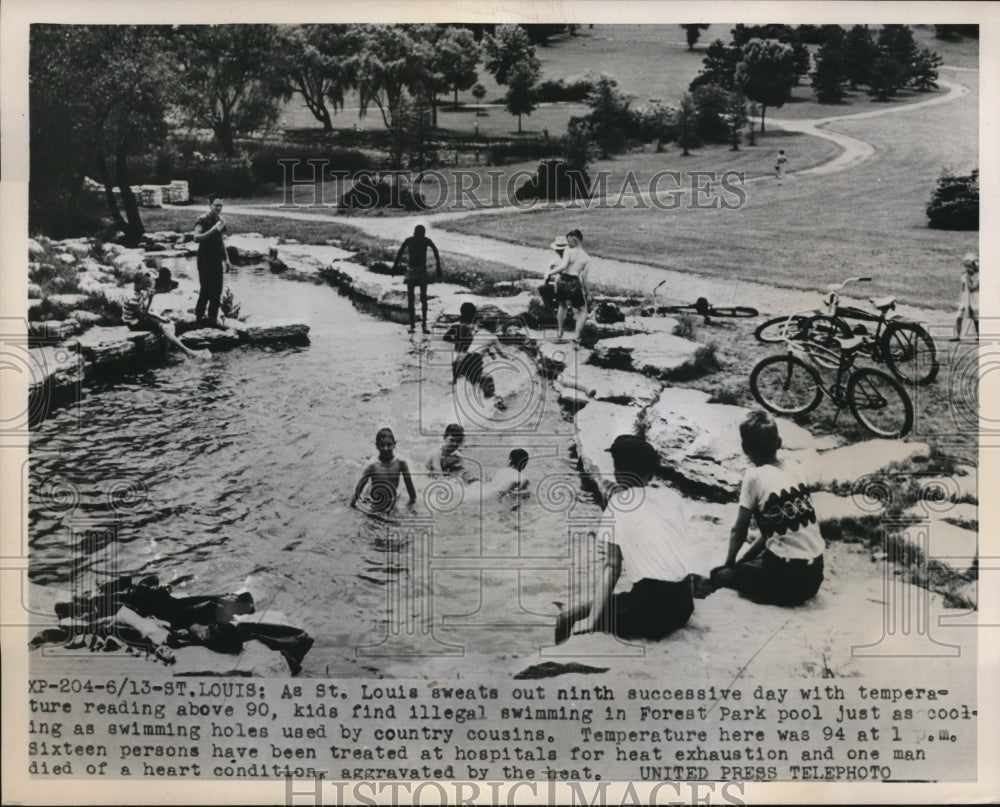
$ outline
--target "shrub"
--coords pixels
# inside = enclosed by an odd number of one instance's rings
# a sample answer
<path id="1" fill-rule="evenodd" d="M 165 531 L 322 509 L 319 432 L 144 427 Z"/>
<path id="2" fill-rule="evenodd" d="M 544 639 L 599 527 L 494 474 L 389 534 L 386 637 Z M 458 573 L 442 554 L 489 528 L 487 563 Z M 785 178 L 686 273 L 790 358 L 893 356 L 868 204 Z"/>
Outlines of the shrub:
<path id="1" fill-rule="evenodd" d="M 590 178 L 584 170 L 570 168 L 565 160 L 558 159 L 540 160 L 534 176 L 528 179 L 515 190 L 515 197 L 518 201 L 537 200 L 553 201 L 559 199 L 573 198 L 578 199 L 590 197 Z"/>
<path id="2" fill-rule="evenodd" d="M 29 263 L 29 281 L 37 285 L 42 289 L 43 295 L 53 294 L 72 293 L 79 291 L 78 281 L 79 277 L 79 269 L 74 265 L 66 265 L 52 259 L 52 256 L 46 255 L 41 261 Z"/>
<path id="3" fill-rule="evenodd" d="M 278 161 L 293 159 L 298 160 L 303 164 L 295 170 L 295 178 L 301 181 L 313 177 L 313 166 L 306 164 L 307 160 L 325 160 L 326 164 L 321 166 L 324 176 L 328 176 L 333 171 L 342 171 L 352 174 L 373 168 L 372 161 L 367 155 L 357 149 L 333 148 L 319 146 L 284 145 L 280 146 L 267 146 L 251 156 L 250 160 L 254 178 L 257 183 L 274 183 L 282 186 L 285 181 L 285 166 Z"/>
<path id="4" fill-rule="evenodd" d="M 257 186 L 251 164 L 247 154 L 233 158 L 205 159 L 191 164 L 186 170 L 186 176 L 178 178 L 189 181 L 189 190 L 192 196 L 201 196 L 213 192 L 225 197 L 249 196 Z"/>
<path id="5" fill-rule="evenodd" d="M 545 81 L 538 85 L 535 91 L 536 100 L 543 102 L 574 102 L 581 103 L 586 101 L 593 88 L 593 83 L 586 79 L 578 79 L 567 83 L 562 79 Z"/>
<path id="6" fill-rule="evenodd" d="M 499 165 L 512 162 L 520 162 L 558 156 L 560 155 L 561 147 L 559 138 L 537 138 L 490 144 L 488 151 L 492 165 Z"/>
<path id="7" fill-rule="evenodd" d="M 103 198 L 95 197 L 85 193 L 75 200 L 71 200 L 67 191 L 61 188 L 35 187 L 29 183 L 29 233 L 43 233 L 55 239 L 61 239 L 95 234 L 107 226 L 109 218 Z"/>
<path id="8" fill-rule="evenodd" d="M 939 180 L 926 209 L 926 213 L 929 219 L 929 227 L 938 229 L 957 230 L 979 230 L 979 195 L 978 168 L 967 175 L 944 174 Z"/>
<path id="9" fill-rule="evenodd" d="M 400 209 L 412 211 L 426 210 L 426 206 L 418 189 L 385 179 L 376 180 L 371 173 L 363 173 L 357 177 L 354 184 L 344 195 L 339 206 L 341 210 Z"/>

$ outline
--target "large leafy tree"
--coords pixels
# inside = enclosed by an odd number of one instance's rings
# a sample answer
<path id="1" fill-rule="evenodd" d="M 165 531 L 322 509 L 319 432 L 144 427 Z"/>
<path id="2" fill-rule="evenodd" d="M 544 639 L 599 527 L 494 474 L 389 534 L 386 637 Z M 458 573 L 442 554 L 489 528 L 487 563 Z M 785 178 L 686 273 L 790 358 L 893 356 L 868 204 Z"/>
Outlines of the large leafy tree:
<path id="1" fill-rule="evenodd" d="M 387 128 L 393 130 L 397 125 L 397 121 L 407 90 L 414 96 L 433 94 L 435 82 L 430 71 L 432 47 L 421 26 L 369 25 L 363 29 L 363 43 L 358 65 L 357 79 L 362 116 L 372 104 L 378 109 Z"/>
<path id="2" fill-rule="evenodd" d="M 499 25 L 492 36 L 484 37 L 483 44 L 486 69 L 500 85 L 507 85 L 512 74 L 527 65 L 540 75 L 541 65 L 535 54 L 535 49 L 523 27 L 516 25 Z"/>
<path id="3" fill-rule="evenodd" d="M 284 26 L 278 31 L 276 56 L 280 61 L 280 70 L 287 82 L 286 91 L 295 91 L 301 95 L 308 109 L 328 132 L 333 128 L 330 111 L 343 110 L 345 94 L 356 86 L 358 57 L 361 47 L 361 40 L 356 26 L 332 25 L 310 25 Z"/>
<path id="4" fill-rule="evenodd" d="M 728 45 L 720 39 L 716 39 L 706 48 L 702 69 L 689 86 L 689 90 L 693 92 L 699 86 L 710 84 L 727 89 L 735 88 L 735 74 L 742 55 L 740 48 L 733 45 Z"/>
<path id="5" fill-rule="evenodd" d="M 943 61 L 941 56 L 925 47 L 920 49 L 912 69 L 911 84 L 918 90 L 925 91 L 938 88 L 939 68 Z"/>
<path id="6" fill-rule="evenodd" d="M 594 83 L 593 88 L 588 97 L 588 105 L 591 111 L 586 118 L 594 138 L 599 146 L 602 159 L 608 159 L 613 151 L 618 150 L 632 122 L 629 108 L 632 98 L 618 89 L 617 81 L 610 76 L 602 75 Z"/>
<path id="7" fill-rule="evenodd" d="M 530 116 L 531 112 L 536 108 L 533 95 L 533 90 L 539 76 L 538 72 L 528 63 L 524 63 L 514 69 L 508 78 L 508 89 L 505 97 L 506 107 L 509 113 L 518 117 L 518 133 L 522 133 L 522 115 L 526 114 Z"/>
<path id="8" fill-rule="evenodd" d="M 685 30 L 687 44 L 689 50 L 693 51 L 695 45 L 700 38 L 701 32 L 709 28 L 711 24 L 681 24 L 681 28 Z"/>
<path id="9" fill-rule="evenodd" d="M 280 112 L 280 103 L 289 97 L 280 72 L 280 61 L 270 57 L 279 50 L 278 29 L 269 25 L 220 25 L 216 26 L 183 26 L 176 30 L 177 53 L 181 68 L 178 101 L 189 122 L 211 129 L 220 148 L 226 155 L 234 156 L 236 136 L 254 132 L 275 122 Z"/>
<path id="10" fill-rule="evenodd" d="M 846 96 L 846 87 L 849 77 L 849 71 L 845 53 L 845 34 L 838 26 L 833 26 L 836 30 L 827 31 L 824 43 L 817 53 L 815 70 L 811 75 L 813 88 L 820 103 L 836 103 Z"/>
<path id="11" fill-rule="evenodd" d="M 444 83 L 454 94 L 454 107 L 458 107 L 458 92 L 470 89 L 478 79 L 477 67 L 481 49 L 470 29 L 449 27 L 445 29 L 437 40 L 433 57 L 435 70 L 441 74 Z"/>
<path id="12" fill-rule="evenodd" d="M 773 40 L 751 39 L 743 48 L 743 55 L 736 71 L 736 83 L 748 99 L 761 104 L 761 133 L 765 132 L 766 107 L 781 107 L 790 97 L 792 88 L 797 82 L 794 52 L 790 45 Z"/>
<path id="13" fill-rule="evenodd" d="M 166 118 L 175 86 L 166 29 L 152 26 L 66 26 L 34 25 L 30 35 L 31 196 L 37 198 L 51 183 L 63 190 L 62 201 L 72 210 L 78 201 L 86 174 L 94 170 L 102 180 L 111 218 L 131 242 L 137 242 L 144 230 L 136 200 L 130 189 L 129 159 L 163 143 L 167 132 Z M 116 183 L 120 189 L 123 211 L 119 208 L 113 189 Z"/>
<path id="14" fill-rule="evenodd" d="M 848 70 L 848 79 L 851 90 L 856 90 L 858 86 L 867 84 L 873 62 L 878 55 L 878 50 L 867 27 L 863 25 L 855 25 L 847 32 L 844 42 L 844 52 L 845 60 Z"/>

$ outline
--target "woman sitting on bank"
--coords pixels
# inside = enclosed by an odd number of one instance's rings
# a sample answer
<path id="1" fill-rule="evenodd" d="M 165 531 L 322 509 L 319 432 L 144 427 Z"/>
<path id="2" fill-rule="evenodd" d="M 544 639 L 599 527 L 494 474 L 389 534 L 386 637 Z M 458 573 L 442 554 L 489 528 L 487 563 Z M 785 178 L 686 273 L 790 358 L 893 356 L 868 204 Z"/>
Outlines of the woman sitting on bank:
<path id="1" fill-rule="evenodd" d="M 205 359 L 211 357 L 210 351 L 206 350 L 195 351 L 184 345 L 176 335 L 174 323 L 168 318 L 150 311 L 152 300 L 156 293 L 168 293 L 177 288 L 178 282 L 171 279 L 170 269 L 161 268 L 155 283 L 150 273 L 140 272 L 136 277 L 134 283 L 135 296 L 123 304 L 123 322 L 133 331 L 144 331 L 162 334 L 167 341 L 173 344 L 191 358 Z"/>

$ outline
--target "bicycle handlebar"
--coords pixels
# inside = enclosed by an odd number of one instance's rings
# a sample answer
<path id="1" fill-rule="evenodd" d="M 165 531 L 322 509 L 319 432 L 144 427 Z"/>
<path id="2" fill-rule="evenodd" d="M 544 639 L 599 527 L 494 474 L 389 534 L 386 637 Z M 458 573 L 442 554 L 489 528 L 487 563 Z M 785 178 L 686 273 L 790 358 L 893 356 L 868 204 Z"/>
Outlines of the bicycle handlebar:
<path id="1" fill-rule="evenodd" d="M 836 292 L 841 290 L 851 283 L 858 282 L 869 282 L 873 279 L 870 277 L 851 277 L 839 284 L 828 284 L 826 288 L 827 292 Z"/>

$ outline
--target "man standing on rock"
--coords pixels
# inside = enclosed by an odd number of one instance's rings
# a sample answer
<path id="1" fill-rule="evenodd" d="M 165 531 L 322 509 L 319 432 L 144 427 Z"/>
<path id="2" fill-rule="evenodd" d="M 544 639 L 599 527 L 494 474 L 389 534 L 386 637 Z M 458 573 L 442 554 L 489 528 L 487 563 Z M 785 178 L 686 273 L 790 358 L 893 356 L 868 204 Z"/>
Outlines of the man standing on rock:
<path id="1" fill-rule="evenodd" d="M 220 216 L 223 205 L 220 197 L 213 195 L 210 198 L 209 212 L 197 220 L 194 232 L 194 239 L 198 244 L 197 262 L 200 286 L 200 291 L 194 314 L 199 321 L 205 319 L 207 306 L 207 317 L 212 325 L 220 326 L 219 311 L 223 289 L 223 271 L 231 269 L 226 250 L 223 235 L 226 225 Z"/>
<path id="2" fill-rule="evenodd" d="M 427 260 L 426 255 L 428 247 L 432 250 L 436 261 L 437 277 L 440 281 L 442 274 L 440 255 L 434 242 L 425 236 L 425 226 L 417 225 L 412 236 L 404 240 L 397 253 L 392 269 L 395 270 L 399 264 L 404 252 L 407 252 L 407 269 L 405 280 L 407 287 L 407 297 L 409 320 L 409 330 L 411 334 L 415 332 L 415 287 L 420 286 L 422 316 L 422 329 L 424 334 L 430 333 L 427 321 L 428 302 L 427 297 Z"/>

